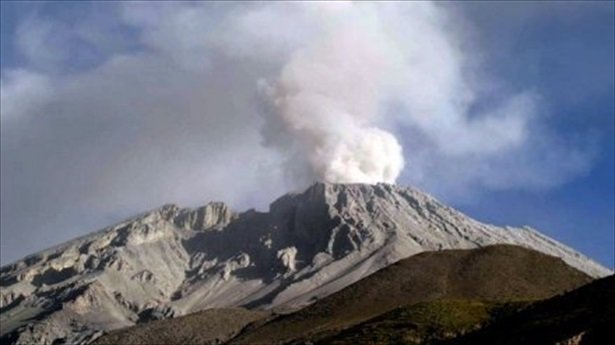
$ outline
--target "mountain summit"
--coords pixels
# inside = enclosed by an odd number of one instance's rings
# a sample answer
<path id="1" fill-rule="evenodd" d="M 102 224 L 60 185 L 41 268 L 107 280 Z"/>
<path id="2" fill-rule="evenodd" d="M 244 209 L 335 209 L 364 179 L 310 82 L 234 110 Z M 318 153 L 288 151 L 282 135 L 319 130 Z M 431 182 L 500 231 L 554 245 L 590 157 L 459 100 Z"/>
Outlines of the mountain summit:
<path id="1" fill-rule="evenodd" d="M 19 343 L 50 343 L 57 340 L 73 343 L 88 343 L 106 330 L 129 326 L 142 321 L 176 316 L 214 307 L 243 307 L 265 309 L 299 308 L 329 295 L 399 260 L 421 252 L 445 249 L 469 249 L 495 244 L 515 244 L 561 258 L 564 262 L 594 277 L 609 275 L 610 271 L 579 253 L 529 228 L 502 228 L 478 222 L 415 189 L 386 184 L 369 185 L 316 183 L 302 193 L 285 195 L 270 204 L 268 212 L 249 211 L 236 213 L 223 203 L 210 203 L 197 209 L 182 209 L 174 205 L 168 205 L 102 230 L 27 257 L 0 270 L 0 320 L 1 324 L 0 337 Z"/>

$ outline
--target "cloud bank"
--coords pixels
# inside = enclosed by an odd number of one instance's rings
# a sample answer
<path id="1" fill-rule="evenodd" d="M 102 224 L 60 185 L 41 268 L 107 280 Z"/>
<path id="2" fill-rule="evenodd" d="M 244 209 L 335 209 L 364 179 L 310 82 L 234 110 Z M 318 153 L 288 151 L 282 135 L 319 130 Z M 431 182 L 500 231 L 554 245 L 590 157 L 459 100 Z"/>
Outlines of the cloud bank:
<path id="1" fill-rule="evenodd" d="M 215 199 L 224 200 L 239 208 L 265 206 L 273 197 L 316 181 L 414 184 L 448 199 L 491 190 L 548 188 L 566 182 L 589 168 L 592 143 L 583 138 L 563 141 L 541 124 L 547 109 L 537 89 L 513 89 L 483 68 L 489 61 L 472 35 L 471 26 L 452 8 L 431 3 L 270 3 L 142 3 L 106 4 L 104 11 L 89 11 L 67 24 L 35 13 L 18 27 L 15 45 L 24 59 L 23 65 L 2 71 L 2 229 L 27 228 L 41 234 L 24 252 L 83 233 L 121 217 L 169 202 L 193 205 Z M 25 233 L 3 242 L 3 250 L 29 236 Z"/>

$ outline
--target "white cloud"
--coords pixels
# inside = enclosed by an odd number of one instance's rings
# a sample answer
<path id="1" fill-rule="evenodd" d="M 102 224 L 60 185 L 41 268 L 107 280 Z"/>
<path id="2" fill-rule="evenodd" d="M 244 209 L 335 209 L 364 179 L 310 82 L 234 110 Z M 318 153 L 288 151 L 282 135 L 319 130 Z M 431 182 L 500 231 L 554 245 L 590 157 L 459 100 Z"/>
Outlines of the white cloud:
<path id="1" fill-rule="evenodd" d="M 7 72 L 0 81 L 0 86 L 1 90 L 0 97 L 0 116 L 3 125 L 11 126 L 11 124 L 6 122 L 10 120 L 31 115 L 36 112 L 40 105 L 52 98 L 53 89 L 48 78 L 44 75 L 29 70 L 21 69 L 15 69 Z"/>
<path id="2" fill-rule="evenodd" d="M 560 184 L 587 169 L 591 155 L 573 145 L 564 145 L 540 125 L 540 95 L 531 89 L 511 92 L 501 88 L 484 93 L 491 85 L 502 83 L 480 71 L 478 52 L 464 50 L 464 28 L 444 6 L 422 3 L 255 3 L 146 3 L 121 5 L 122 23 L 137 31 L 139 49 L 114 51 L 94 66 L 71 74 L 49 73 L 42 66 L 70 63 L 71 43 L 40 40 L 57 26 L 55 22 L 18 34 L 19 44 L 31 64 L 22 69 L 2 72 L 2 229 L 17 228 L 33 206 L 37 216 L 27 221 L 31 231 L 41 231 L 48 217 L 63 213 L 64 223 L 78 228 L 85 209 L 94 214 L 127 214 L 173 201 L 183 204 L 200 204 L 210 199 L 227 200 L 237 207 L 262 206 L 284 191 L 300 188 L 316 179 L 357 182 L 394 181 L 405 165 L 399 183 L 419 185 L 444 196 L 458 196 L 469 190 L 478 191 L 513 188 L 543 188 Z M 88 43 L 116 47 L 88 23 L 81 32 L 95 33 Z M 73 232 L 58 232 L 55 239 L 68 238 Z"/>

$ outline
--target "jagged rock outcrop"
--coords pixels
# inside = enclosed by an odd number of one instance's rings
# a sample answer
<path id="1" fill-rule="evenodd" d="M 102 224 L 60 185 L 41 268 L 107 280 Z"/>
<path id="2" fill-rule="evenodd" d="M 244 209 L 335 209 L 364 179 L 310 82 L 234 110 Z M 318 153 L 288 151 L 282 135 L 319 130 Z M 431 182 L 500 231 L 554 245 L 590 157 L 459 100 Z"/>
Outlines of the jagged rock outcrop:
<path id="1" fill-rule="evenodd" d="M 193 210 L 191 209 L 179 209 L 173 205 L 167 205 L 166 208 L 167 211 L 166 216 L 168 219 L 172 219 L 174 224 L 182 228 L 194 230 L 211 230 L 209 229 L 219 230 L 226 226 L 230 221 L 236 217 L 232 210 L 225 204 L 221 202 L 211 202 L 211 203 Z"/>
<path id="2" fill-rule="evenodd" d="M 608 275 L 610 271 L 575 251 L 529 228 L 502 228 L 480 223 L 443 204 L 426 194 L 414 189 L 385 184 L 371 185 L 353 184 L 349 185 L 317 183 L 302 193 L 285 195 L 271 204 L 268 212 L 249 211 L 237 214 L 221 203 L 211 203 L 198 209 L 181 209 L 174 205 L 168 205 L 111 227 L 27 257 L 0 270 L 0 336 L 16 343 L 51 343 L 59 339 L 71 343 L 87 343 L 104 331 L 131 325 L 144 320 L 182 315 L 207 308 L 240 306 L 249 308 L 298 307 L 334 292 L 394 262 L 422 251 L 450 248 L 472 248 L 499 243 L 517 244 L 559 257 L 567 263 L 593 276 Z"/>

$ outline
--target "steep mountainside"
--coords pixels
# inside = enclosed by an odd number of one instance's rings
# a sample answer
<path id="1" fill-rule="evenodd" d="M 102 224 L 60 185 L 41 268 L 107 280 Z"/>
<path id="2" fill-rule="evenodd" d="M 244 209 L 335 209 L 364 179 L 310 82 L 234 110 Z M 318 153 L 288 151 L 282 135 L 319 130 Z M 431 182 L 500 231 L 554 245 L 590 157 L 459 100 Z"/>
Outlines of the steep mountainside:
<path id="1" fill-rule="evenodd" d="M 505 245 L 496 245 L 472 250 L 449 250 L 421 253 L 393 264 L 297 312 L 277 319 L 234 340 L 233 343 L 250 344 L 269 344 L 294 340 L 321 340 L 330 334 L 377 316 L 401 306 L 409 306 L 417 303 L 442 299 L 456 299 L 498 302 L 544 299 L 563 292 L 572 290 L 591 281 L 590 277 L 567 265 L 560 259 L 517 246 Z"/>
<path id="2" fill-rule="evenodd" d="M 453 248 L 473 248 L 500 243 L 517 244 L 562 258 L 568 264 L 596 277 L 607 275 L 610 271 L 571 249 L 552 240 L 531 229 L 500 228 L 475 221 L 417 190 L 384 184 L 372 185 L 350 185 L 317 183 L 300 194 L 288 194 L 272 203 L 268 212 L 249 211 L 237 214 L 221 203 L 211 203 L 198 209 L 181 209 L 174 205 L 169 205 L 92 234 L 30 256 L 0 269 L 0 337 L 10 337 L 18 342 L 50 343 L 59 338 L 72 343 L 87 343 L 106 330 L 129 326 L 142 321 L 182 315 L 207 308 L 244 306 L 248 308 L 299 307 L 337 291 L 398 260 L 423 251 Z"/>

